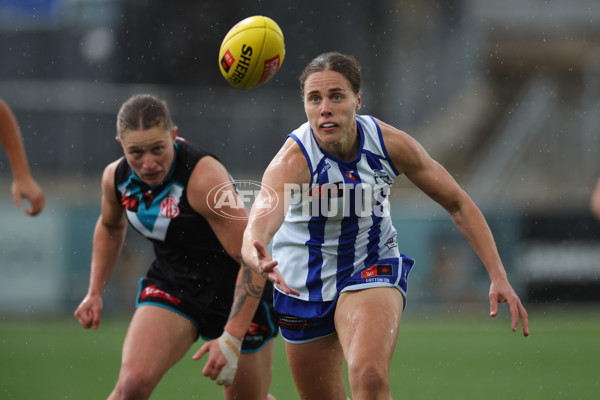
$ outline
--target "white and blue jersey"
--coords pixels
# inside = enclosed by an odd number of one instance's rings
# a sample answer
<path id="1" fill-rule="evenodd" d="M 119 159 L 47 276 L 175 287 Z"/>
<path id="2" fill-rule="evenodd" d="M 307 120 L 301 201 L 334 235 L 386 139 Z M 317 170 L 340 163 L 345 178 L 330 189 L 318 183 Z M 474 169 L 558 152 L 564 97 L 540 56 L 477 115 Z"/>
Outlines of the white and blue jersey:
<path id="1" fill-rule="evenodd" d="M 335 331 L 333 318 L 338 297 L 343 291 L 379 287 L 396 287 L 406 298 L 407 276 L 415 260 L 399 253 L 396 233 L 389 211 L 389 195 L 391 186 L 398 173 L 386 151 L 380 127 L 372 117 L 356 115 L 360 145 L 358 157 L 351 161 L 343 161 L 330 154 L 319 146 L 308 122 L 287 136 L 299 145 L 307 161 L 311 176 L 310 183 L 301 188 L 290 185 L 286 188 L 290 203 L 283 224 L 273 238 L 272 253 L 287 284 L 301 293 L 297 296 L 284 294 L 278 291 L 274 292 L 274 306 L 279 315 L 279 324 L 282 335 L 289 342 L 301 343 L 325 336 Z"/>
<path id="2" fill-rule="evenodd" d="M 288 285 L 301 292 L 297 299 L 314 302 L 333 301 L 346 286 L 350 278 L 388 260 L 397 264 L 400 260 L 396 239 L 397 233 L 393 226 L 389 211 L 389 190 L 398 173 L 386 151 L 380 127 L 371 116 L 356 116 L 360 143 L 359 156 L 354 160 L 346 162 L 330 154 L 319 146 L 307 122 L 288 136 L 299 145 L 306 158 L 311 175 L 310 184 L 297 190 L 302 196 L 293 195 L 283 224 L 273 238 L 273 259 L 278 260 L 280 270 Z M 382 286 L 381 269 L 378 275 L 376 270 L 372 280 L 363 282 L 363 286 Z M 394 279 L 403 279 L 405 284 L 400 286 L 404 295 L 406 276 L 401 271 Z M 396 287 L 400 282 L 387 282 Z"/>

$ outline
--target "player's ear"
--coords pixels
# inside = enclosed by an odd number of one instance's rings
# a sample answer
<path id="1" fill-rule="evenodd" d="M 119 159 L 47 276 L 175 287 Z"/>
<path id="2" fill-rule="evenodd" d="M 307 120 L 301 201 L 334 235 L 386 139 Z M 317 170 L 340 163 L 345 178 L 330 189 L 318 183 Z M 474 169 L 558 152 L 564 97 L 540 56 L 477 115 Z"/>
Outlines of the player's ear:
<path id="1" fill-rule="evenodd" d="M 122 145 L 122 142 L 120 137 L 119 136 L 115 136 L 115 140 L 121 145 Z"/>
<path id="2" fill-rule="evenodd" d="M 360 109 L 362 101 L 361 103 L 361 95 L 359 91 L 359 94 L 357 96 L 357 100 L 356 111 L 358 111 Z"/>
<path id="3" fill-rule="evenodd" d="M 174 142 L 176 140 L 178 133 L 178 126 L 174 126 L 172 129 L 171 135 Z"/>

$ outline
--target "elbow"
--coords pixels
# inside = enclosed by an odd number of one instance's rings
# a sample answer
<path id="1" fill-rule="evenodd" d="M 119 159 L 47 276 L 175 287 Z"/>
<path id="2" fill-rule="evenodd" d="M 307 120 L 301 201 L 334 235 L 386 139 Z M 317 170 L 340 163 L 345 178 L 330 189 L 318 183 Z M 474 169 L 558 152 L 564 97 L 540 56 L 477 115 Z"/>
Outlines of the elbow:
<path id="1" fill-rule="evenodd" d="M 113 224 L 105 220 L 101 220 L 99 226 L 112 238 L 122 238 L 126 235 L 127 224 L 122 222 L 115 224 Z"/>

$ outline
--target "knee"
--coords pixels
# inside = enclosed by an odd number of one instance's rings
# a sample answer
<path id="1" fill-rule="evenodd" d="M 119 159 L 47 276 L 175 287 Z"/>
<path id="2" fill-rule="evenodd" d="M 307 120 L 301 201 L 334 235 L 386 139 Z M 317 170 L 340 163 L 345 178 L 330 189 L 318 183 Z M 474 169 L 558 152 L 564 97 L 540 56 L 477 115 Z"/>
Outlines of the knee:
<path id="1" fill-rule="evenodd" d="M 366 364 L 352 367 L 349 372 L 352 389 L 352 393 L 355 394 L 355 391 L 362 393 L 372 394 L 385 392 L 389 390 L 389 383 L 387 373 L 388 372 L 371 364 Z"/>
<path id="2" fill-rule="evenodd" d="M 144 373 L 125 372 L 120 375 L 115 389 L 115 393 L 118 399 L 127 400 L 141 400 L 149 398 L 155 385 Z"/>

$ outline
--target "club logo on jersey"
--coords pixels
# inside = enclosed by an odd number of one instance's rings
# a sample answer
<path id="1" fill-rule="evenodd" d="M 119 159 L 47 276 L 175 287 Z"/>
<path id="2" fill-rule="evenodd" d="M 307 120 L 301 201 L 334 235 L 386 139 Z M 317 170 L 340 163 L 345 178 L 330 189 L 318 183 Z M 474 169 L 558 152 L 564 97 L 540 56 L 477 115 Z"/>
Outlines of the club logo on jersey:
<path id="1" fill-rule="evenodd" d="M 149 297 L 154 297 L 164 299 L 176 305 L 180 304 L 182 300 L 153 285 L 144 288 L 142 292 L 140 297 L 143 299 Z"/>
<path id="2" fill-rule="evenodd" d="M 178 201 L 175 197 L 169 196 L 161 201 L 160 208 L 160 215 L 167 218 L 174 218 L 178 216 L 180 212 Z"/>
<path id="3" fill-rule="evenodd" d="M 136 196 L 123 195 L 121 199 L 121 204 L 126 210 L 134 212 L 137 212 L 140 202 L 139 198 Z"/>
<path id="4" fill-rule="evenodd" d="M 398 245 L 396 241 L 396 236 L 389 238 L 385 243 L 384 245 L 389 249 L 391 249 L 397 247 Z"/>
<path id="5" fill-rule="evenodd" d="M 378 184 L 382 184 L 392 186 L 393 182 L 393 180 L 385 171 L 381 170 L 373 170 L 375 181 Z"/>
<path id="6" fill-rule="evenodd" d="M 391 264 L 376 264 L 362 271 L 361 274 L 362 279 L 371 278 L 379 276 L 393 276 L 393 268 Z"/>

